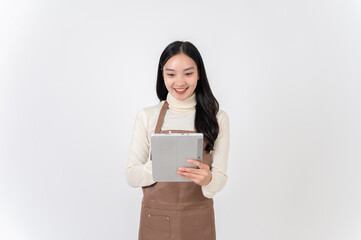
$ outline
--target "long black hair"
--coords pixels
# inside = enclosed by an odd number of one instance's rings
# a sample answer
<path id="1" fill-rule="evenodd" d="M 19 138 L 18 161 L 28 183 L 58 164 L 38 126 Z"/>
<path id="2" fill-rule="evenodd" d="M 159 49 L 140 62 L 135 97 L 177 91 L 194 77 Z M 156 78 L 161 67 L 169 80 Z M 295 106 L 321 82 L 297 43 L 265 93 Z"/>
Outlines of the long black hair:
<path id="1" fill-rule="evenodd" d="M 195 89 L 196 101 L 195 128 L 198 132 L 203 133 L 205 139 L 207 143 L 206 147 L 206 151 L 209 152 L 214 149 L 214 144 L 219 132 L 219 127 L 216 116 L 219 109 L 219 104 L 212 92 L 208 80 L 202 58 L 197 48 L 191 43 L 187 41 L 174 41 L 165 48 L 160 57 L 158 68 L 156 88 L 157 94 L 159 101 L 166 100 L 168 92 L 165 85 L 162 70 L 169 58 L 177 54 L 182 52 L 194 60 L 197 66 L 199 75 L 199 80 L 197 81 L 197 85 Z"/>

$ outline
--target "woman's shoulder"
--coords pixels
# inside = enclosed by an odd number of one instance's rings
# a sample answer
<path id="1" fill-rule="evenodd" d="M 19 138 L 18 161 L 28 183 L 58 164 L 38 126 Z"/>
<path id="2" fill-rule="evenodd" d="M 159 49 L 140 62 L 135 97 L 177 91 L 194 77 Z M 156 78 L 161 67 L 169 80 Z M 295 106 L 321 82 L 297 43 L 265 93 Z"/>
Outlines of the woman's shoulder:
<path id="1" fill-rule="evenodd" d="M 137 116 L 144 119 L 148 119 L 155 115 L 159 114 L 160 111 L 165 101 L 164 100 L 155 105 L 143 107 L 143 108 L 139 110 Z"/>
<path id="2" fill-rule="evenodd" d="M 225 122 L 227 123 L 229 122 L 229 118 L 227 113 L 224 111 L 225 110 L 219 109 L 216 115 L 217 119 L 219 123 Z"/>

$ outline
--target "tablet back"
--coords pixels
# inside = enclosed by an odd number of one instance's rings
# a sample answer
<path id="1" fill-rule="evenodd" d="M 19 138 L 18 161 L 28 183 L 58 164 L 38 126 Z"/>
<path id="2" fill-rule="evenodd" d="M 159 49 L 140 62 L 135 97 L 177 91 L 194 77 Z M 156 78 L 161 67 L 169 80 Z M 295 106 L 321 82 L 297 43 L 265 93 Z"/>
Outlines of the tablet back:
<path id="1" fill-rule="evenodd" d="M 187 163 L 187 159 L 193 159 L 202 162 L 203 144 L 203 133 L 163 133 L 161 134 L 152 134 L 151 139 L 152 164 L 153 180 L 157 182 L 177 182 L 192 181 L 178 175 L 176 170 L 180 167 L 190 167 L 197 168 L 195 165 Z"/>

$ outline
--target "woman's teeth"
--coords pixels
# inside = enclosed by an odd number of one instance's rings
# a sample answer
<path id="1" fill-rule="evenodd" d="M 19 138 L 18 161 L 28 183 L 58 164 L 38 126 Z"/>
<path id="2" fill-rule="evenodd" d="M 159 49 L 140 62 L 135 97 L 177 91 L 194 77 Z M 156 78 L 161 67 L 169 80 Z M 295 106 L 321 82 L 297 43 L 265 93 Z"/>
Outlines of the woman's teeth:
<path id="1" fill-rule="evenodd" d="M 188 89 L 186 88 L 175 88 L 175 91 L 178 93 L 183 93 Z"/>

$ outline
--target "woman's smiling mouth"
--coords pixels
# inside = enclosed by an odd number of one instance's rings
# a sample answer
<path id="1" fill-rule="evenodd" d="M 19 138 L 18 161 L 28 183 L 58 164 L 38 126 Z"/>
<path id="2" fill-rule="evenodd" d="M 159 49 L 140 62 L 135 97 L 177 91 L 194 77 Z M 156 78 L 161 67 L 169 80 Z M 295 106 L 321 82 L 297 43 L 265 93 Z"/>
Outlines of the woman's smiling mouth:
<path id="1" fill-rule="evenodd" d="M 179 94 L 184 94 L 188 88 L 174 88 L 175 92 Z"/>

